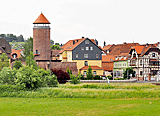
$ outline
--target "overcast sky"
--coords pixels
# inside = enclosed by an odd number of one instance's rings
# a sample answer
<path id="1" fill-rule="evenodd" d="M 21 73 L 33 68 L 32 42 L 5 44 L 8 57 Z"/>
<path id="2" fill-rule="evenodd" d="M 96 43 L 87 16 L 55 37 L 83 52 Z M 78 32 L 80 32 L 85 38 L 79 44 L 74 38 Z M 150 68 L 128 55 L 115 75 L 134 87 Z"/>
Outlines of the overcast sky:
<path id="1" fill-rule="evenodd" d="M 5 0 L 0 2 L 0 9 L 1 13 L 0 18 L 0 32 L 5 34 L 12 33 L 17 36 L 21 34 L 26 38 L 33 37 L 33 23 L 40 14 L 42 10 L 42 12 L 51 23 L 50 25 L 51 29 L 51 39 L 59 43 L 64 43 L 71 39 L 77 39 L 83 37 L 81 36 L 87 37 L 91 39 L 97 39 L 102 47 L 104 40 L 105 40 L 107 44 L 117 44 L 125 42 L 129 43 L 135 41 L 133 42 L 146 43 L 155 43 L 160 41 L 160 0 Z"/>

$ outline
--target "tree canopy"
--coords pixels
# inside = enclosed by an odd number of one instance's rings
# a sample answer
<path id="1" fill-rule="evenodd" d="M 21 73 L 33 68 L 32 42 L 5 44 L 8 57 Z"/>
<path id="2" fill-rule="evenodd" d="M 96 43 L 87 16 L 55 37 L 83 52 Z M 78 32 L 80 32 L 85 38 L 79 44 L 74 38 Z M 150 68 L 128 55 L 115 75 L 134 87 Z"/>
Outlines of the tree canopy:
<path id="1" fill-rule="evenodd" d="M 4 38 L 5 39 L 9 42 L 15 41 L 18 42 L 24 42 L 24 40 L 23 35 L 18 36 L 11 34 L 6 34 L 8 35 L 4 34 L 0 34 L 0 38 Z"/>

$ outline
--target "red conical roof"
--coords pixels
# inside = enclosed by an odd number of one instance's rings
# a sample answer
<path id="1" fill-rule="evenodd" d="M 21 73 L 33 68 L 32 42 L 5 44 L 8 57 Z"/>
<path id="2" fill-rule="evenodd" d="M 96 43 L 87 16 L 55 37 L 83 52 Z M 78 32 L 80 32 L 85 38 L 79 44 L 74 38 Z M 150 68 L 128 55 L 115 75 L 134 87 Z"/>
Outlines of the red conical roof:
<path id="1" fill-rule="evenodd" d="M 42 12 L 37 19 L 32 23 L 35 24 L 50 24 L 50 23 L 47 19 L 43 14 Z"/>

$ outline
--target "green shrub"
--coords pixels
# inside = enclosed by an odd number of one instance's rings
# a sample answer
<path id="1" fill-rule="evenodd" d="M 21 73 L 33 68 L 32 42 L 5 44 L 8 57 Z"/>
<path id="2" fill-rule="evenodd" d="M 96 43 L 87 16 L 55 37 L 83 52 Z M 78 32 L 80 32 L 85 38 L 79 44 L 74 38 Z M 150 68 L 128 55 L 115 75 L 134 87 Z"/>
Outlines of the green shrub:
<path id="1" fill-rule="evenodd" d="M 4 67 L 0 73 L 0 83 L 3 84 L 13 84 L 11 85 L 15 84 L 14 81 L 16 79 L 16 75 L 17 71 L 18 70 L 14 69 L 13 70 L 9 67 Z"/>
<path id="2" fill-rule="evenodd" d="M 16 75 L 17 75 L 17 79 L 15 81 L 16 85 L 26 89 L 34 89 L 42 86 L 42 82 L 43 84 L 41 77 L 40 79 L 41 75 L 32 67 L 34 66 L 28 67 L 30 66 L 22 66 L 18 71 Z"/>
<path id="3" fill-rule="evenodd" d="M 57 77 L 54 75 L 50 76 L 45 76 L 45 84 L 50 87 L 57 87 L 58 85 Z"/>
<path id="4" fill-rule="evenodd" d="M 80 74 L 78 77 L 74 75 L 70 75 L 71 84 L 76 84 L 80 83 Z"/>
<path id="5" fill-rule="evenodd" d="M 113 80 L 113 79 L 112 75 L 108 75 L 106 76 L 109 80 Z"/>
<path id="6" fill-rule="evenodd" d="M 18 69 L 17 70 L 22 67 L 22 62 L 20 61 L 15 61 L 13 67 L 14 68 Z"/>
<path id="7" fill-rule="evenodd" d="M 113 80 L 124 80 L 124 78 L 116 78 Z"/>
<path id="8" fill-rule="evenodd" d="M 103 78 L 98 75 L 97 75 L 92 78 L 95 80 L 103 80 L 101 79 Z"/>

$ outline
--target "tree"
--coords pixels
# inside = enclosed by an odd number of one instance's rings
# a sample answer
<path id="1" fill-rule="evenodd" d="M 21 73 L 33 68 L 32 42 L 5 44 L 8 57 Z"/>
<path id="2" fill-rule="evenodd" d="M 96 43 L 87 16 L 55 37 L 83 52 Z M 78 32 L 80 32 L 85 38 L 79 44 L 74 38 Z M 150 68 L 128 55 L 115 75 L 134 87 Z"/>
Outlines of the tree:
<path id="1" fill-rule="evenodd" d="M 2 62 L 6 61 L 8 58 L 8 56 L 4 53 L 3 52 L 1 56 L 0 54 L 0 58 Z"/>
<path id="2" fill-rule="evenodd" d="M 130 75 L 131 73 L 133 78 L 134 76 L 135 78 L 135 73 L 136 73 L 133 69 L 132 67 L 127 67 L 129 68 L 126 68 L 123 74 L 124 79 L 131 78 Z"/>
<path id="3" fill-rule="evenodd" d="M 60 69 L 51 69 L 52 73 L 56 75 L 57 77 L 57 79 L 59 83 L 66 83 L 68 79 L 69 81 L 70 79 L 70 77 L 68 73 L 63 71 Z"/>
<path id="4" fill-rule="evenodd" d="M 58 45 L 51 45 L 51 49 L 56 50 L 60 50 L 60 46 Z"/>
<path id="5" fill-rule="evenodd" d="M 89 68 L 87 70 L 87 79 L 89 80 L 93 79 L 92 69 L 90 65 Z"/>
<path id="6" fill-rule="evenodd" d="M 68 68 L 67 67 L 67 72 L 70 76 L 72 73 L 72 71 Z"/>
<path id="7" fill-rule="evenodd" d="M 13 64 L 13 68 L 16 68 L 18 70 L 21 66 L 22 68 L 22 62 L 20 61 L 15 61 L 14 66 Z"/>
<path id="8" fill-rule="evenodd" d="M 21 57 L 25 59 L 30 55 L 30 52 L 33 52 L 33 38 L 30 37 L 25 43 L 26 44 L 23 44 L 24 51 L 23 54 L 24 56 Z"/>
<path id="9" fill-rule="evenodd" d="M 32 51 L 30 54 L 26 59 L 26 66 L 30 66 L 29 67 L 33 66 L 34 69 L 38 69 L 38 65 L 37 67 L 35 60 L 34 62 L 34 56 Z"/>

